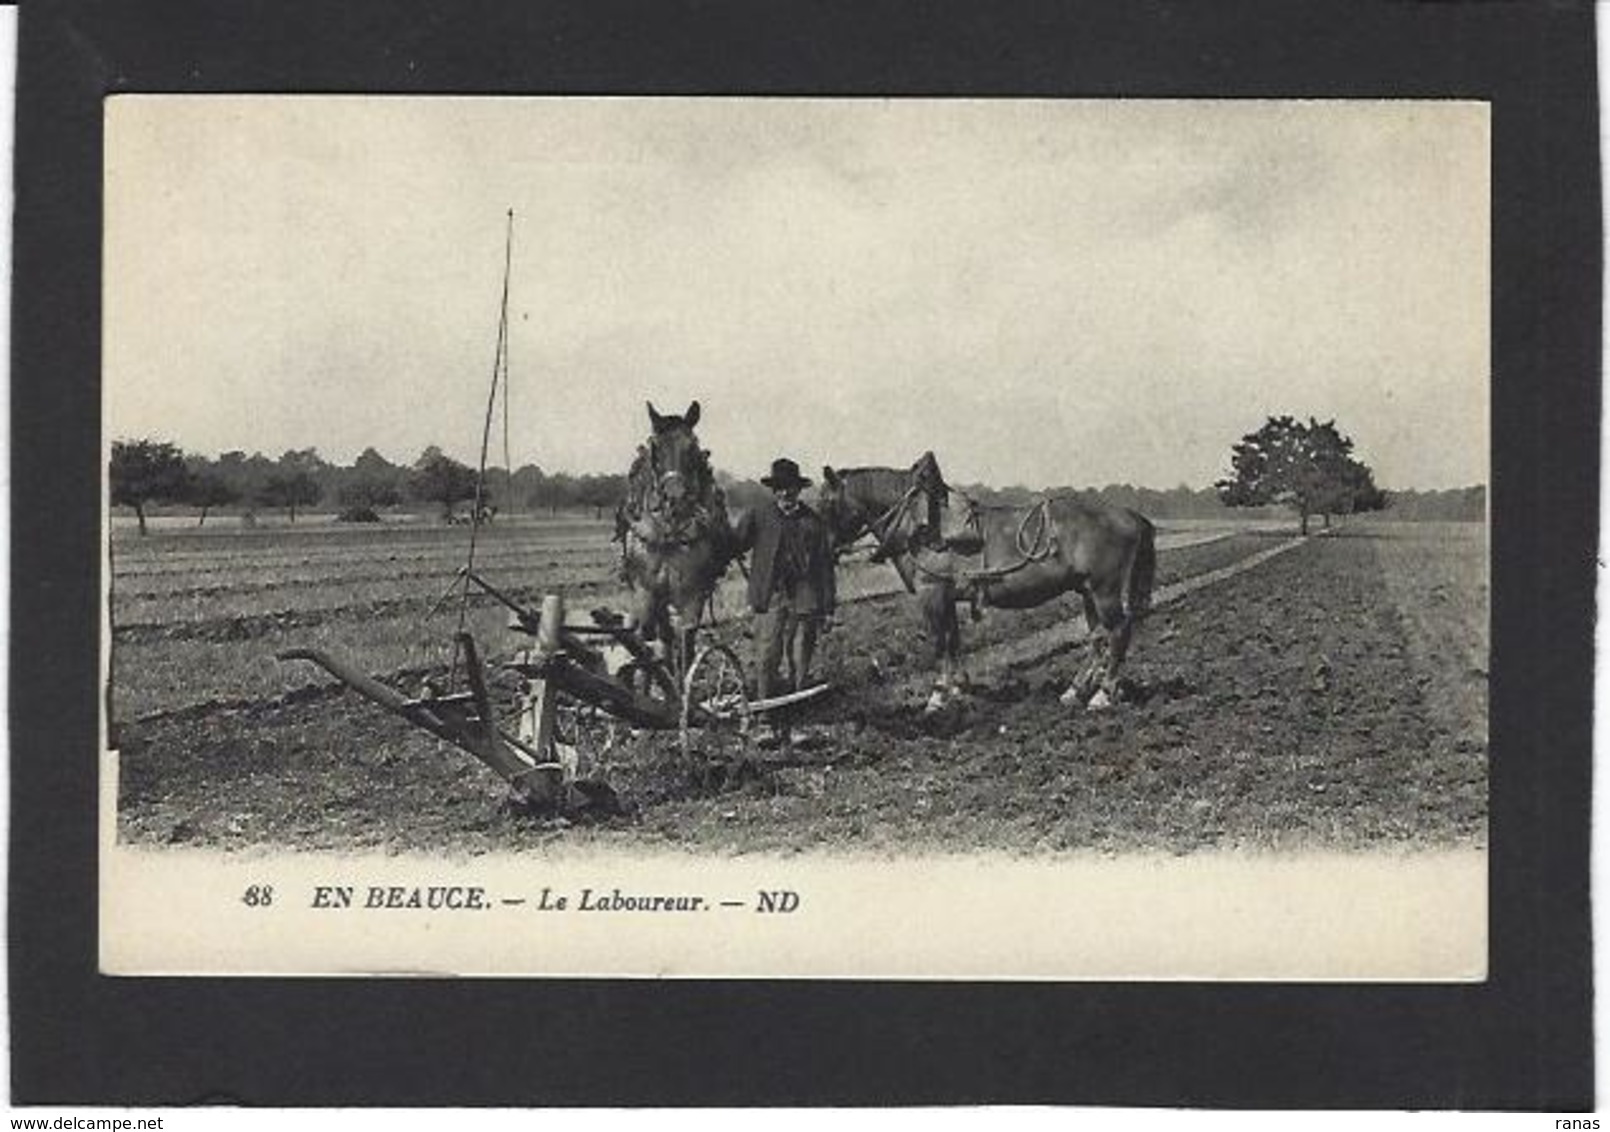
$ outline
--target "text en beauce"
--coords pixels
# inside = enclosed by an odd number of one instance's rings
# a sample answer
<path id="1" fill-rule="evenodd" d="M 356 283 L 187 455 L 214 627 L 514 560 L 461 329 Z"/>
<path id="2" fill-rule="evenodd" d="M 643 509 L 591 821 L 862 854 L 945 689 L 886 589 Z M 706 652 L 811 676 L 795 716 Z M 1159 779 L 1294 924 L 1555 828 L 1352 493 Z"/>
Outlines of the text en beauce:
<path id="1" fill-rule="evenodd" d="M 387 910 L 479 910 L 489 907 L 484 889 L 477 886 L 366 886 L 362 890 L 361 908 Z M 354 907 L 360 891 L 354 886 L 316 886 L 313 893 L 312 908 L 342 909 Z"/>

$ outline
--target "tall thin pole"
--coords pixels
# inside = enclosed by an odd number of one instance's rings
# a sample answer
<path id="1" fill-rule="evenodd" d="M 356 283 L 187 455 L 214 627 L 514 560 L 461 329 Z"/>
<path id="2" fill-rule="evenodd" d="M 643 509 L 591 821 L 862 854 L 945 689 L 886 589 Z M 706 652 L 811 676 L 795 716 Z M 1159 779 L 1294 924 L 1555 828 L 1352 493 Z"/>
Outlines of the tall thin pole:
<path id="1" fill-rule="evenodd" d="M 510 392 L 509 369 L 509 349 L 512 338 L 512 330 L 506 329 L 504 336 L 503 357 L 503 447 L 504 465 L 506 474 L 504 497 L 502 501 L 503 508 L 512 515 L 514 510 L 513 499 L 513 468 L 511 455 L 509 401 Z"/>
<path id="2" fill-rule="evenodd" d="M 484 495 L 486 468 L 491 427 L 501 378 L 506 388 L 508 317 L 514 212 L 512 208 L 507 211 L 505 263 L 495 357 L 484 422 L 471 519 L 470 537 L 459 605 L 458 632 L 463 633 L 466 620 L 470 587 L 470 575 L 473 570 Z M 455 642 L 450 680 L 455 678 L 459 647 Z"/>

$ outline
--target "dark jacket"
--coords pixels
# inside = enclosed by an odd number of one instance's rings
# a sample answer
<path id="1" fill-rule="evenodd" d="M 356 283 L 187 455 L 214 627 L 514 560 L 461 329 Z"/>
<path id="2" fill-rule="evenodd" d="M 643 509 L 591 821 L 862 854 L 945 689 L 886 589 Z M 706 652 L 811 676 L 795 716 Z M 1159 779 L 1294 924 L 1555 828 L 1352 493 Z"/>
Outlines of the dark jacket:
<path id="1" fill-rule="evenodd" d="M 792 590 L 796 610 L 831 614 L 836 603 L 834 554 L 828 529 L 820 517 L 802 503 L 793 518 L 785 517 L 774 501 L 769 500 L 741 514 L 733 529 L 738 549 L 750 553 L 748 569 L 748 597 L 751 608 L 759 614 L 767 611 L 784 573 L 781 552 L 789 523 L 796 524 L 798 543 L 803 552 L 802 573 Z"/>

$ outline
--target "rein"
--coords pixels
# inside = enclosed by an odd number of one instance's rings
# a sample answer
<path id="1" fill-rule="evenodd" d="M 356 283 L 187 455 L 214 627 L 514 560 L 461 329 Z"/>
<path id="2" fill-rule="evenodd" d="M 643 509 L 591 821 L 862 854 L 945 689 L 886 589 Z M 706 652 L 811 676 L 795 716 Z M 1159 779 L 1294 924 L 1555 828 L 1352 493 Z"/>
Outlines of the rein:
<path id="1" fill-rule="evenodd" d="M 840 545 L 836 554 L 841 555 L 864 533 L 871 533 L 878 546 L 871 559 L 875 562 L 889 561 L 895 568 L 908 592 L 916 592 L 910 568 L 901 562 L 902 554 L 911 550 L 917 538 L 910 536 L 897 536 L 895 532 L 919 499 L 926 496 L 928 486 L 925 480 L 914 475 L 912 480 L 897 500 L 870 519 L 861 517 L 865 511 L 858 512 L 857 519 L 863 526 L 858 532 Z M 863 497 L 853 500 L 859 509 L 877 505 L 877 500 L 868 500 Z M 914 535 L 919 534 L 923 528 L 920 524 Z"/>
<path id="2" fill-rule="evenodd" d="M 876 517 L 867 522 L 867 529 L 878 543 L 881 551 L 889 552 L 890 531 L 910 510 L 912 505 L 923 491 L 923 484 L 914 482 L 906 491 L 901 498 Z"/>

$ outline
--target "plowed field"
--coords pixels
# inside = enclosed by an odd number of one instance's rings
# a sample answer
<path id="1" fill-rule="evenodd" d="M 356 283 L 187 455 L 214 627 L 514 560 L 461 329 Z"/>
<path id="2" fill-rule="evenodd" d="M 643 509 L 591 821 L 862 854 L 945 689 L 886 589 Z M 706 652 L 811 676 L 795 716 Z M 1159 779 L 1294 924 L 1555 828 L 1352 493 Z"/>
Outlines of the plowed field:
<path id="1" fill-rule="evenodd" d="M 319 645 L 406 685 L 441 663 L 452 616 L 425 617 L 459 565 L 463 547 L 430 531 L 196 539 L 116 544 L 112 733 L 121 753 L 120 836 L 144 843 L 467 852 L 506 851 L 561 841 L 724 851 L 1189 851 L 1205 848 L 1353 848 L 1484 843 L 1486 815 L 1486 583 L 1484 530 L 1478 526 L 1381 523 L 1295 544 L 1286 533 L 1166 531 L 1160 543 L 1159 604 L 1137 635 L 1122 703 L 1104 712 L 1071 711 L 1056 701 L 1085 649 L 1073 598 L 964 627 L 974 691 L 936 716 L 922 713 L 928 652 L 911 598 L 892 590 L 893 572 L 863 564 L 846 573 L 840 627 L 823 643 L 822 672 L 835 689 L 797 720 L 797 743 L 733 785 L 691 780 L 671 736 L 617 732 L 607 772 L 627 812 L 593 821 L 535 821 L 501 809 L 502 783 L 477 762 L 332 684 L 315 669 L 271 659 L 290 643 Z M 608 545 L 596 524 L 500 530 L 484 549 L 487 575 L 527 601 L 552 588 L 605 604 L 617 596 Z M 500 610 L 479 604 L 470 625 L 495 655 L 516 647 Z M 738 602 L 727 594 L 722 632 L 748 657 Z M 1233 574 L 1227 570 L 1279 545 L 1287 550 Z"/>

